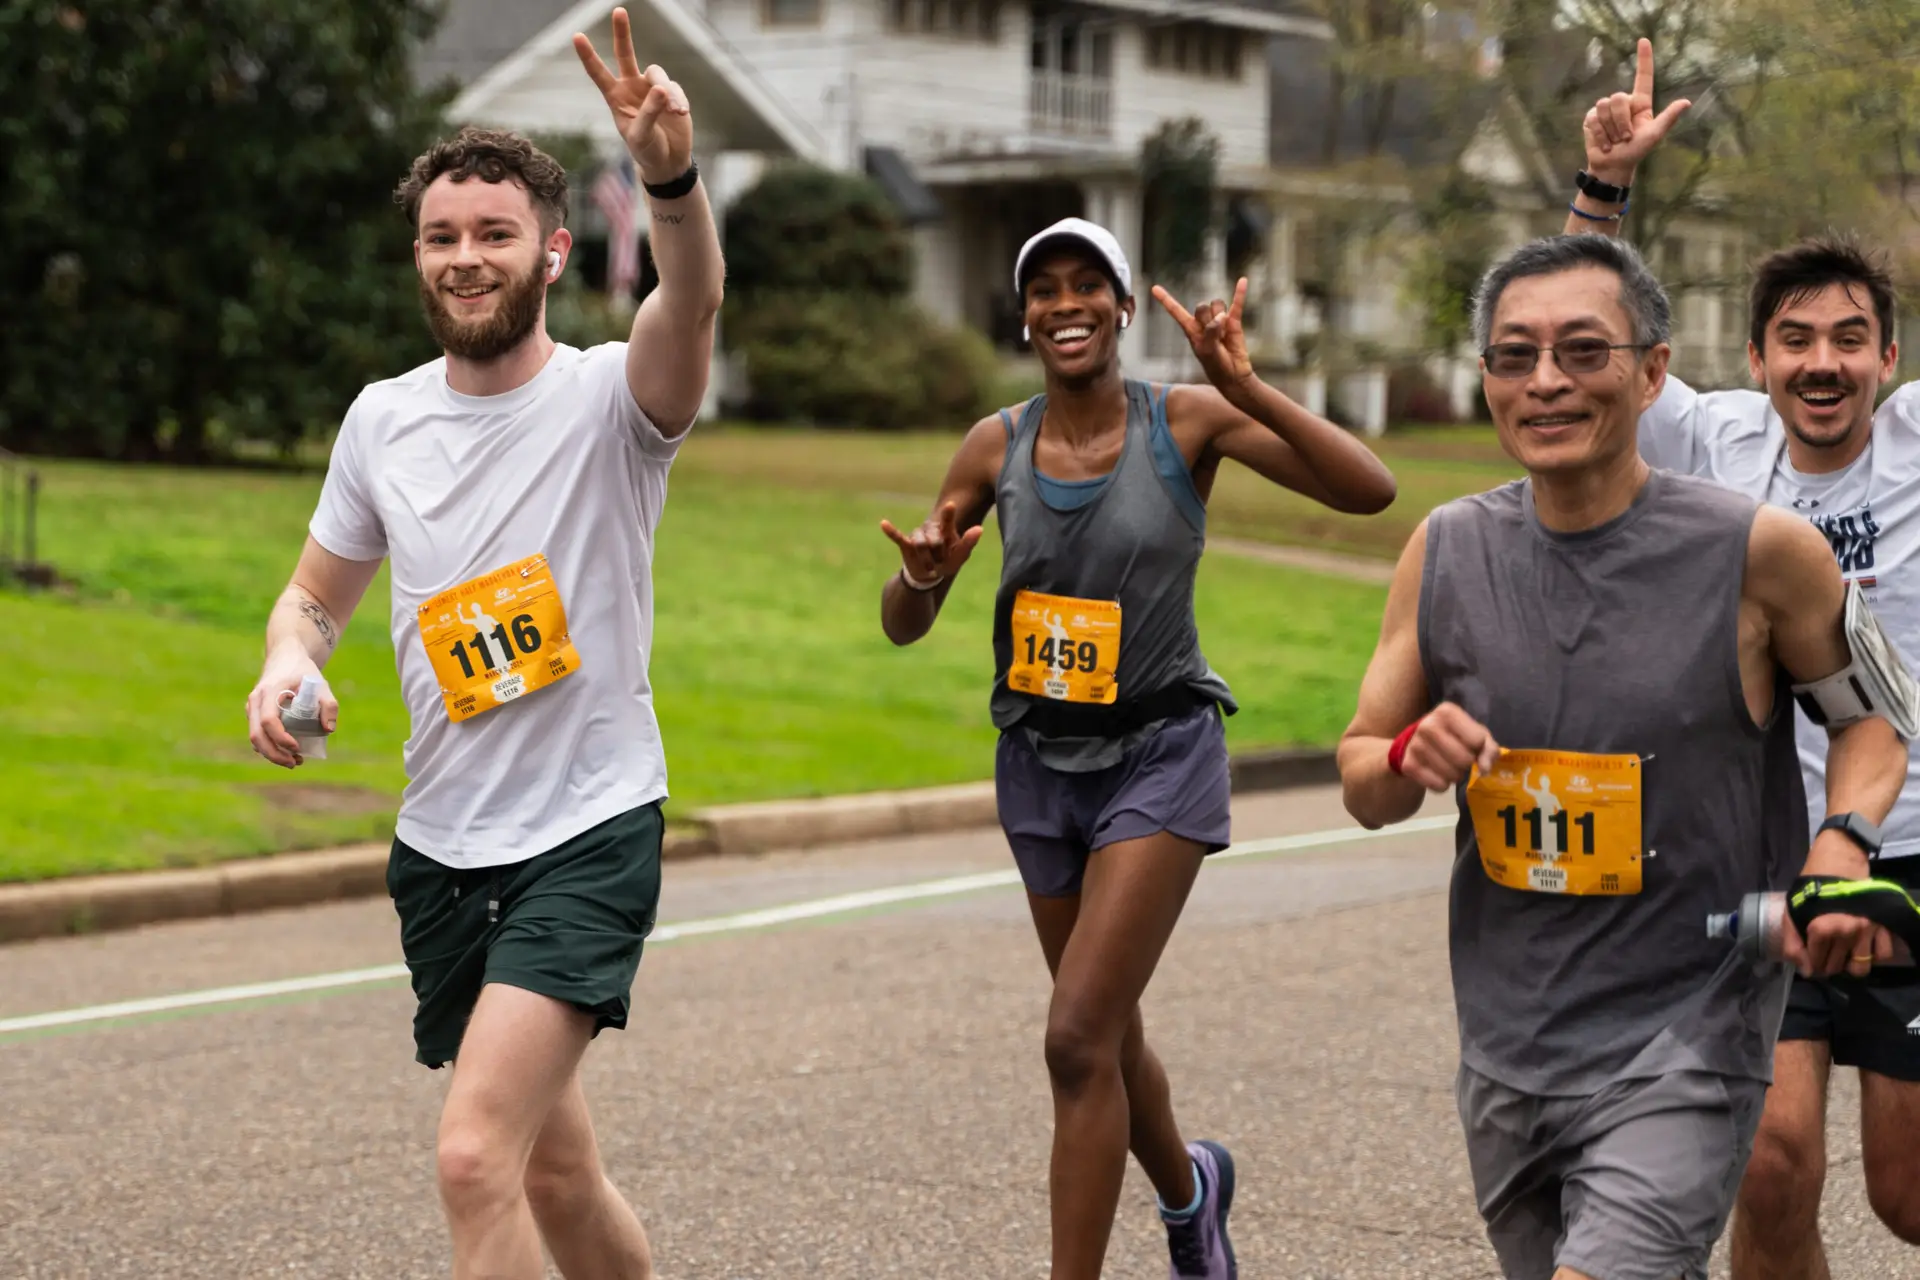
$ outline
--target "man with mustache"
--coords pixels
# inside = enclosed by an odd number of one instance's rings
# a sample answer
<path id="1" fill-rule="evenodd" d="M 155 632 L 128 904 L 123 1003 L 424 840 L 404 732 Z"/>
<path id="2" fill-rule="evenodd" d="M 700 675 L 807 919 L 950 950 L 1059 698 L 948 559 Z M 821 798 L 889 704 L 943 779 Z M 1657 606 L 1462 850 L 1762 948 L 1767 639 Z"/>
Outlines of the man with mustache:
<path id="1" fill-rule="evenodd" d="M 1749 369 L 1764 391 L 1695 392 L 1673 377 L 1640 422 L 1640 450 L 1650 464 L 1717 480 L 1755 499 L 1800 513 L 1825 534 L 1846 578 L 1859 586 L 1903 654 L 1920 653 L 1920 383 L 1898 388 L 1876 412 L 1875 397 L 1898 370 L 1894 284 L 1886 268 L 1849 238 L 1828 235 L 1766 256 L 1754 269 L 1750 305 Z M 1823 981 L 1796 978 L 1785 1017 L 1762 1121 L 1733 1218 L 1732 1263 L 1735 1280 L 1827 1280 L 1829 1271 L 1817 1221 L 1825 1176 L 1827 1087 L 1833 1065 L 1858 1068 L 1862 1098 L 1862 1156 L 1870 1203 L 1881 1220 L 1904 1242 L 1920 1241 L 1920 986 L 1845 995 Z M 1625 217 L 1636 170 L 1690 105 L 1683 99 L 1653 112 L 1653 50 L 1642 40 L 1634 89 L 1600 100 L 1584 119 L 1587 163 L 1566 229 L 1616 233 Z M 1848 831 L 1874 875 L 1920 891 L 1920 762 L 1912 760 L 1904 788 L 1880 832 L 1860 825 Z M 1799 719 L 1799 754 L 1809 797 L 1823 794 L 1827 733 L 1803 714 Z M 1824 830 L 1840 820 L 1819 810 L 1808 822 Z M 1871 970 L 1871 960 L 1849 965 L 1856 976 Z"/>
<path id="2" fill-rule="evenodd" d="M 468 128 L 419 157 L 395 194 L 413 223 L 421 304 L 444 358 L 362 390 L 343 421 L 304 552 L 268 623 L 265 668 L 247 704 L 251 742 L 263 758 L 289 769 L 303 762 L 275 709 L 306 678 L 317 675 L 383 560 L 392 568 L 391 634 L 413 729 L 388 876 L 414 992 L 416 1059 L 431 1069 L 453 1064 L 437 1136 L 438 1179 L 457 1279 L 543 1276 L 543 1241 L 564 1276 L 646 1277 L 652 1270 L 645 1230 L 602 1169 L 578 1065 L 600 1029 L 624 1029 L 642 946 L 656 920 L 667 774 L 647 671 L 652 623 L 651 555 L 670 465 L 705 395 L 724 270 L 715 226 L 694 160 L 687 98 L 660 67 L 638 65 L 625 10 L 611 14 L 618 73 L 578 34 L 574 47 L 605 101 L 647 192 L 660 285 L 637 309 L 629 339 L 583 351 L 555 343 L 545 329 L 545 298 L 569 256 L 566 175 L 554 160 L 514 133 Z M 339 707 L 326 697 L 321 721 L 332 732 Z"/>

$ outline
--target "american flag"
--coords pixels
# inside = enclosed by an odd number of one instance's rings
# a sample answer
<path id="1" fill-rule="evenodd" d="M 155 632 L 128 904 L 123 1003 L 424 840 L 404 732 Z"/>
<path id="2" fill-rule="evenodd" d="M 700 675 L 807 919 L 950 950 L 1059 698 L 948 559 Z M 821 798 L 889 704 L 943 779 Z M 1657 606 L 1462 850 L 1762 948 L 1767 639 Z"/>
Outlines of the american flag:
<path id="1" fill-rule="evenodd" d="M 635 217 L 638 193 L 631 159 L 623 157 L 618 165 L 604 167 L 592 190 L 592 198 L 608 223 L 608 254 L 607 287 L 609 296 L 631 298 L 639 279 L 640 269 Z"/>

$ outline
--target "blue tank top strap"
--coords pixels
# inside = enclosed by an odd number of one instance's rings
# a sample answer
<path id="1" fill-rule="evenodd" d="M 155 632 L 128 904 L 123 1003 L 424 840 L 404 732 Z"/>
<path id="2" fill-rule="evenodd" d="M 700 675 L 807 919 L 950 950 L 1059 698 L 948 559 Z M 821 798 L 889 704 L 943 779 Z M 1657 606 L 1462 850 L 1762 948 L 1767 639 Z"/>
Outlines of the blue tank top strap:
<path id="1" fill-rule="evenodd" d="M 1167 402 L 1171 388 L 1163 383 L 1152 397 L 1152 411 L 1149 431 L 1155 468 L 1176 506 L 1197 531 L 1204 533 L 1206 526 L 1206 508 L 1194 483 L 1191 471 L 1172 433 L 1167 413 Z"/>

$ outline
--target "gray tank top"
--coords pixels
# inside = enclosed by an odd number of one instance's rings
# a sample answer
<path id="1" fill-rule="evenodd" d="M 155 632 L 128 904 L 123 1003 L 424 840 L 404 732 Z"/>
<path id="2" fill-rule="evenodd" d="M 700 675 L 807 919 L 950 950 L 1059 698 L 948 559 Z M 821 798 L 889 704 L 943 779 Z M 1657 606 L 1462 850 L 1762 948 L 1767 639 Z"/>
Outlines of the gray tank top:
<path id="1" fill-rule="evenodd" d="M 992 723 L 1004 731 L 1020 726 L 1048 767 L 1075 773 L 1110 767 L 1167 717 L 1129 726 L 1115 715 L 1116 728 L 1043 732 L 1022 723 L 1042 699 L 1008 687 L 1014 652 L 1011 614 L 1019 591 L 1120 603 L 1121 627 L 1115 683 L 1120 711 L 1145 699 L 1157 705 L 1183 701 L 1188 708 L 1217 702 L 1229 715 L 1238 710 L 1225 681 L 1211 670 L 1201 651 L 1193 609 L 1195 575 L 1205 540 L 1205 510 L 1165 418 L 1166 389 L 1155 394 L 1144 382 L 1128 380 L 1126 436 L 1119 460 L 1107 477 L 1068 483 L 1041 475 L 1032 462 L 1046 403 L 1044 394 L 1029 401 L 1017 422 L 1003 410 L 1009 440 L 995 495 L 1004 562 L 994 613 L 995 682 L 991 700 Z M 1102 708 L 1072 703 L 1072 714 L 1082 721 L 1102 715 Z"/>
<path id="2" fill-rule="evenodd" d="M 1431 515 L 1418 621 L 1421 656 L 1431 700 L 1453 702 L 1487 726 L 1503 748 L 1638 755 L 1642 806 L 1642 889 L 1637 895 L 1575 896 L 1506 887 L 1483 869 L 1463 785 L 1450 906 L 1450 951 L 1463 1061 L 1476 1071 L 1529 1094 L 1584 1095 L 1615 1080 L 1689 1069 L 1767 1080 L 1786 993 L 1786 969 L 1738 960 L 1727 943 L 1705 937 L 1707 913 L 1732 909 L 1747 892 L 1787 887 L 1803 863 L 1808 841 L 1788 682 L 1782 675 L 1767 726 L 1755 726 L 1744 701 L 1737 649 L 1739 608 L 1754 501 L 1708 482 L 1656 471 L 1627 513 L 1598 528 L 1566 535 L 1540 524 L 1526 480 L 1446 504 Z"/>

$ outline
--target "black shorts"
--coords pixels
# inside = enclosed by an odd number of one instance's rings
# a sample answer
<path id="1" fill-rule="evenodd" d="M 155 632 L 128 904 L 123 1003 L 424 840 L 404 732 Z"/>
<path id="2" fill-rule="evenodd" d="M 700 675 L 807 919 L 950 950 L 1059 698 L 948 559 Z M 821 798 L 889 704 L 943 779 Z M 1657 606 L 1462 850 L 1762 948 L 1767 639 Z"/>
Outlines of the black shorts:
<path id="1" fill-rule="evenodd" d="M 1901 1081 L 1920 1082 L 1920 986 L 1865 989 L 1795 976 L 1780 1036 L 1782 1040 L 1829 1041 L 1833 1064 L 1868 1070 Z M 1920 891 L 1920 856 L 1909 856 L 1875 866 L 1875 876 L 1901 883 L 1911 892 Z"/>
<path id="2" fill-rule="evenodd" d="M 593 1032 L 626 1027 L 632 987 L 645 939 L 654 927 L 661 882 L 660 865 L 664 820 L 658 802 L 623 813 L 526 862 L 468 870 L 453 869 L 394 840 L 386 881 L 400 919 L 402 947 L 417 1002 L 414 1029 L 418 1062 L 436 1068 L 454 1060 L 482 986 L 495 981 L 559 1000 L 593 1016 Z"/>

